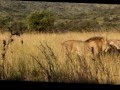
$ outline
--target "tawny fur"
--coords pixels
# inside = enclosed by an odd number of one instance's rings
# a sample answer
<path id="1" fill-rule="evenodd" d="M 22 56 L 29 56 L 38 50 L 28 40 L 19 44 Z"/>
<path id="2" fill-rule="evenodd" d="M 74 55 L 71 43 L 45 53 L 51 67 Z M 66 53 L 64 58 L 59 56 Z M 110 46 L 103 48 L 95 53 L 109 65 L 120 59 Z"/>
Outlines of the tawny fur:
<path id="1" fill-rule="evenodd" d="M 93 52 L 94 56 L 100 55 L 98 54 L 101 52 L 107 52 L 107 51 L 110 47 L 109 42 L 108 44 L 108 40 L 103 37 L 93 37 L 88 39 L 84 42 L 87 42 L 90 47 L 93 48 Z"/>
<path id="2" fill-rule="evenodd" d="M 62 45 L 63 49 L 66 55 L 67 54 L 77 54 L 81 56 L 82 57 L 87 57 L 87 55 L 91 56 L 89 55 L 93 56 L 91 54 L 91 49 L 87 44 L 86 42 L 78 40 L 69 40 L 62 43 Z"/>
<path id="3" fill-rule="evenodd" d="M 118 49 L 120 50 L 120 40 L 116 39 L 112 39 L 108 41 L 110 45 L 114 46 Z"/>
<path id="4" fill-rule="evenodd" d="M 91 55 L 91 56 L 93 59 L 98 56 L 100 52 L 105 52 L 103 51 L 107 52 L 107 50 L 108 50 L 110 46 L 108 42 L 105 38 L 101 37 L 93 37 L 91 38 L 90 38 L 84 41 L 76 40 L 69 40 L 62 43 L 63 48 L 65 53 L 67 54 L 71 53 L 75 54 L 74 53 L 80 54 L 78 55 L 83 56 L 85 57 L 87 54 Z"/>

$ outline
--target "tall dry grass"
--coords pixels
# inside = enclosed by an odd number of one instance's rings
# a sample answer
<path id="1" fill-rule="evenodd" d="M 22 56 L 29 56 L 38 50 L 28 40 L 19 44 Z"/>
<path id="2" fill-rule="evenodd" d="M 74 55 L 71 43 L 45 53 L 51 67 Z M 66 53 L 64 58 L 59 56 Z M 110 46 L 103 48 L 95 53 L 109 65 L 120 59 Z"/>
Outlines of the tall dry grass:
<path id="1" fill-rule="evenodd" d="M 96 36 L 101 36 L 106 37 L 106 34 L 108 39 L 120 39 L 120 33 L 112 32 L 106 32 L 108 33 L 102 32 L 98 32 L 100 33 L 94 32 L 86 32 L 82 33 L 76 32 L 68 32 L 70 33 L 54 34 L 24 34 L 20 37 L 13 37 L 15 38 L 13 42 L 9 44 L 8 51 L 7 49 L 6 56 L 7 63 L 6 66 L 6 77 L 3 79 L 8 80 L 8 79 L 17 80 L 21 80 L 36 81 L 57 82 L 76 82 L 81 83 L 85 82 L 89 83 L 116 84 L 120 84 L 120 55 L 116 53 L 113 53 L 102 55 L 100 59 L 94 60 L 94 61 L 89 58 L 87 60 L 83 60 L 83 59 L 76 55 L 70 55 L 66 57 L 64 57 L 64 55 L 62 51 L 61 43 L 66 40 L 74 39 L 77 40 L 85 40 L 91 37 Z M 10 34 L 6 33 L 0 35 L 0 54 L 1 56 L 3 46 L 2 41 L 3 39 L 8 40 Z M 1 76 L 3 71 L 2 72 L 2 67 L 0 67 L 0 77 L 2 80 Z M 21 44 L 20 42 L 21 37 L 25 43 Z M 2 65 L 2 58 L 0 55 L 1 61 L 0 60 L 0 65 Z"/>

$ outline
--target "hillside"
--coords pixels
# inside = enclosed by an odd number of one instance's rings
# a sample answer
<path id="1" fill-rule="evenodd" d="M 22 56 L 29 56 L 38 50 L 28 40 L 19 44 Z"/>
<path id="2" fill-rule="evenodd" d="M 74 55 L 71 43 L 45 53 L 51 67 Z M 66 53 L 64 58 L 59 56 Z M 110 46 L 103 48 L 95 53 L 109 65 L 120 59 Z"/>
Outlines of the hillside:
<path id="1" fill-rule="evenodd" d="M 118 5 L 114 5 L 98 4 L 92 4 L 76 3 L 66 3 L 60 2 L 62 3 L 58 2 L 43 2 L 37 1 L 39 2 L 35 1 L 8 1 L 0 0 L 0 13 L 3 14 L 11 14 L 11 13 L 15 15 L 23 15 L 29 13 L 33 11 L 43 11 L 41 10 L 46 9 L 52 11 L 58 15 L 62 17 L 68 17 L 72 15 L 72 16 L 82 14 L 80 13 L 95 14 L 99 14 L 105 12 L 107 14 L 116 15 L 116 14 L 120 15 L 120 6 Z M 112 12 L 113 11 L 115 12 Z"/>
<path id="2" fill-rule="evenodd" d="M 56 17 L 56 23 L 60 23 L 61 22 L 65 23 L 66 22 L 79 23 L 82 21 L 89 21 L 94 23 L 95 20 L 100 25 L 107 24 L 111 23 L 113 27 L 114 26 L 120 26 L 120 5 L 104 4 L 91 4 L 79 3 L 75 3 L 53 2 L 49 2 L 31 1 L 10 1 L 0 0 L 0 17 L 4 17 L 9 16 L 11 15 L 20 19 L 21 20 L 25 18 L 26 16 L 32 12 L 37 11 L 49 10 L 49 11 L 53 12 Z M 73 26 L 75 27 L 79 26 L 78 24 L 77 26 Z"/>

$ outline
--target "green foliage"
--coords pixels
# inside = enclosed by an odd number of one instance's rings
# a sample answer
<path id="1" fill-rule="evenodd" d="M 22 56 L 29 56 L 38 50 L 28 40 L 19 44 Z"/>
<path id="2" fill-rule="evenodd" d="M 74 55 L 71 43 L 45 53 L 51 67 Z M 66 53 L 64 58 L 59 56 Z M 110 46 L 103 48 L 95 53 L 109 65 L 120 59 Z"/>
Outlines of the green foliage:
<path id="1" fill-rule="evenodd" d="M 4 31 L 4 28 L 5 30 L 11 21 L 12 23 L 10 16 L 8 15 L 11 15 L 16 18 L 18 18 L 21 22 L 21 20 L 25 20 L 26 21 L 27 29 L 30 33 L 32 31 L 47 32 L 56 31 L 56 30 L 61 32 L 62 31 L 67 31 L 71 30 L 76 31 L 85 30 L 90 31 L 94 28 L 96 29 L 104 27 L 105 28 L 119 28 L 120 26 L 120 6 L 118 5 L 110 5 L 90 4 L 86 4 L 72 3 L 74 4 L 66 3 L 61 3 L 43 2 L 27 2 L 20 1 L 22 2 L 16 1 L 13 2 L 9 1 L 1 0 L 0 3 L 0 29 Z M 57 16 L 57 18 L 53 17 L 55 16 L 53 15 Z M 54 20 L 56 24 L 54 26 Z M 37 12 L 39 11 L 44 11 L 42 12 Z M 61 20 L 62 20 L 62 22 L 58 22 Z M 51 13 L 52 11 L 53 13 Z M 54 13 L 54 15 L 53 14 Z"/>
<path id="2" fill-rule="evenodd" d="M 51 12 L 47 11 L 43 11 L 41 12 L 34 12 L 27 16 L 27 22 L 26 23 L 29 30 L 33 30 L 37 31 L 46 32 L 48 31 L 49 33 L 50 28 L 51 30 L 54 25 L 55 18 L 54 17 L 54 16 Z"/>
<path id="3" fill-rule="evenodd" d="M 12 20 L 13 19 L 9 16 L 4 16 L 6 17 L 0 17 L 0 28 L 3 29 L 4 29 L 9 26 L 9 25 Z"/>
<path id="4" fill-rule="evenodd" d="M 0 28 L 2 30 L 2 33 L 3 31 L 7 31 L 7 30 L 10 31 L 9 29 L 11 29 L 12 33 L 16 33 L 16 32 L 23 33 L 26 30 L 25 22 L 23 20 L 19 20 L 17 19 L 15 20 L 15 17 L 14 18 L 12 16 L 7 16 L 8 15 L 0 16 Z M 8 29 L 8 28 L 10 28 Z"/>
<path id="5" fill-rule="evenodd" d="M 95 21 L 89 20 L 91 21 L 87 20 L 89 21 L 85 21 L 81 22 L 80 27 L 84 29 L 93 28 L 98 28 L 99 26 L 99 24 Z"/>
<path id="6" fill-rule="evenodd" d="M 83 31 L 88 30 L 89 32 L 90 29 L 97 28 L 97 29 L 101 27 L 103 25 L 99 24 L 100 23 L 94 20 L 67 20 L 65 21 L 64 21 L 57 23 L 58 24 L 54 27 L 58 28 L 62 31 L 66 30 L 71 31 L 78 31 L 85 30 Z"/>
<path id="7" fill-rule="evenodd" d="M 15 21 L 10 22 L 9 27 L 8 25 L 8 30 L 13 34 L 18 34 L 19 35 L 25 32 L 26 28 L 27 28 L 24 22 L 24 21 L 15 20 Z"/>

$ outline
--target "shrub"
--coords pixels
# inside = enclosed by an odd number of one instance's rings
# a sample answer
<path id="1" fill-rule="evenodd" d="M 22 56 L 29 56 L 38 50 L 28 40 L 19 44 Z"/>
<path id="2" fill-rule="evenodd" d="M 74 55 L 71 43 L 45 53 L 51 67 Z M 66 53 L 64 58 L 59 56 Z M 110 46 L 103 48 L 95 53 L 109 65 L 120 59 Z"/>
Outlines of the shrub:
<path id="1" fill-rule="evenodd" d="M 24 33 L 24 32 L 26 29 L 25 23 L 22 21 L 14 21 L 10 23 L 8 27 L 8 30 L 12 33 L 10 34 L 15 34 L 19 35 L 23 33 Z"/>
<path id="2" fill-rule="evenodd" d="M 9 25 L 11 23 L 8 23 L 12 21 L 12 18 L 10 16 L 6 16 L 4 17 L 0 17 L 0 28 L 2 29 L 6 29 Z"/>
<path id="3" fill-rule="evenodd" d="M 54 20 L 55 20 L 54 16 L 51 12 L 47 11 L 43 11 L 41 12 L 34 12 L 27 16 L 27 21 L 26 19 L 27 23 L 26 21 L 28 29 L 29 30 L 31 30 L 29 31 L 33 30 L 41 32 L 46 32 L 50 31 L 50 28 L 51 30 L 54 25 Z"/>

